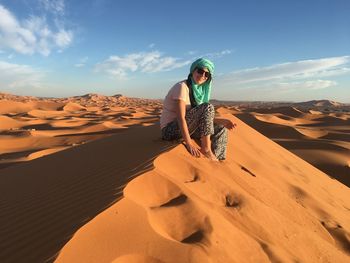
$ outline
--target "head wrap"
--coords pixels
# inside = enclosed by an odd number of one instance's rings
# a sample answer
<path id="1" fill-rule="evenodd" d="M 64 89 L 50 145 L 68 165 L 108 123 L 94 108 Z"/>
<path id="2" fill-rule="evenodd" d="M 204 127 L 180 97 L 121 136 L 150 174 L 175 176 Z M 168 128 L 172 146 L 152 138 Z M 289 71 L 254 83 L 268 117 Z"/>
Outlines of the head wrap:
<path id="1" fill-rule="evenodd" d="M 202 58 L 200 58 L 198 59 L 192 63 L 190 70 L 190 74 L 191 72 L 192 74 L 196 67 L 197 68 L 207 68 L 212 76 L 214 72 L 214 65 L 210 60 Z"/>
<path id="2" fill-rule="evenodd" d="M 191 79 L 192 83 L 192 87 L 193 95 L 197 105 L 199 105 L 203 103 L 208 103 L 210 98 L 211 92 L 211 86 L 212 78 L 214 71 L 214 65 L 210 60 L 202 58 L 198 59 L 192 63 L 190 70 Z M 193 71 L 197 68 L 201 68 L 201 69 L 205 68 L 209 71 L 211 76 L 207 81 L 200 85 L 196 84 L 192 77 Z"/>

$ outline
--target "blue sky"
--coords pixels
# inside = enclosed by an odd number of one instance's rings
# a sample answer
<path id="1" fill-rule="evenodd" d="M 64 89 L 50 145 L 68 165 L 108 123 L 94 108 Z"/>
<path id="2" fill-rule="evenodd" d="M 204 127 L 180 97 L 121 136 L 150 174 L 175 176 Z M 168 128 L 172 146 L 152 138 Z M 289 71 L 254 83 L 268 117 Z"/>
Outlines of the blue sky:
<path id="1" fill-rule="evenodd" d="M 125 0 L 0 0 L 0 92 L 24 95 L 64 97 L 94 93 L 107 95 L 120 94 L 133 97 L 154 98 L 163 98 L 173 84 L 187 77 L 190 65 L 198 57 L 210 58 L 216 65 L 212 98 L 231 100 L 264 100 L 303 101 L 315 99 L 328 99 L 350 103 L 350 0 L 267 1 L 255 0 L 207 1 Z"/>

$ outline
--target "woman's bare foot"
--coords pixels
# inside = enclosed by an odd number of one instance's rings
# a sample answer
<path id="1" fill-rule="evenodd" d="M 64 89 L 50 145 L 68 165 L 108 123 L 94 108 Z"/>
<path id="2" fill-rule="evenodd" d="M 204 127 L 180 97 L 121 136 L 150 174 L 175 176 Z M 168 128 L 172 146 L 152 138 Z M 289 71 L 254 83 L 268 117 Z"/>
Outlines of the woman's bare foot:
<path id="1" fill-rule="evenodd" d="M 205 157 L 212 161 L 217 161 L 215 162 L 219 161 L 216 157 L 211 150 L 205 151 L 202 149 L 200 151 L 204 156 Z"/>

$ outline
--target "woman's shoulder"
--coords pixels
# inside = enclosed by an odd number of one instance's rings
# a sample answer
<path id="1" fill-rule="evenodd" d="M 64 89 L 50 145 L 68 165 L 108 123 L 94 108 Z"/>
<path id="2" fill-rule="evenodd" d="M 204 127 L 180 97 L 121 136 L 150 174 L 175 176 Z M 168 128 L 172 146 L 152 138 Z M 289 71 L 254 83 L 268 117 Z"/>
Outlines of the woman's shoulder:
<path id="1" fill-rule="evenodd" d="M 188 90 L 188 86 L 186 80 L 183 80 L 178 82 L 170 89 L 175 90 L 181 90 L 183 89 Z"/>
<path id="2" fill-rule="evenodd" d="M 184 100 L 188 97 L 189 91 L 189 89 L 186 83 L 186 80 L 184 80 L 179 82 L 178 82 L 170 89 L 168 93 L 167 98 L 172 99 L 184 99 Z"/>

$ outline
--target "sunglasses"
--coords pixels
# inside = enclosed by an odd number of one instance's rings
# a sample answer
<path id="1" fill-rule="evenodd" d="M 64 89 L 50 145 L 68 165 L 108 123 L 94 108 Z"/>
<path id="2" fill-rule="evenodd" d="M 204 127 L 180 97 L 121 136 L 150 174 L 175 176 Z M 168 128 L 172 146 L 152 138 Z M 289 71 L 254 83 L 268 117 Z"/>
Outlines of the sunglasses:
<path id="1" fill-rule="evenodd" d="M 204 72 L 206 78 L 209 78 L 210 76 L 210 72 L 204 71 L 203 69 L 199 68 L 197 68 L 197 72 L 199 75 L 203 75 Z"/>

